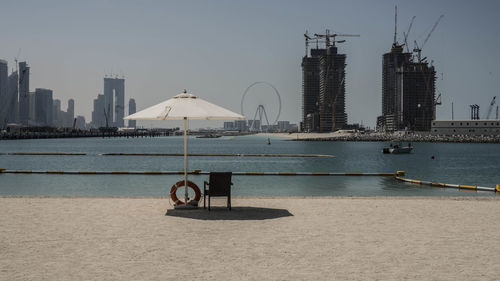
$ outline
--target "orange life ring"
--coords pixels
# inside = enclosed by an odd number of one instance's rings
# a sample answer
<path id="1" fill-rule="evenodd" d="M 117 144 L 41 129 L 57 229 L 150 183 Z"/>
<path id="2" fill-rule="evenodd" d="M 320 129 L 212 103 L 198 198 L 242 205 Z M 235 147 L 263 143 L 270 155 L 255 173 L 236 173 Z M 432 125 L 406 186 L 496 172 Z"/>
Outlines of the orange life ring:
<path id="1" fill-rule="evenodd" d="M 174 201 L 176 205 L 182 205 L 186 204 L 183 201 L 179 200 L 176 194 L 177 189 L 180 187 L 184 186 L 185 181 L 181 180 L 176 183 L 171 187 L 170 194 L 172 201 Z M 189 204 L 194 203 L 193 201 L 199 202 L 201 198 L 201 192 L 197 185 L 194 183 L 188 180 L 187 183 L 188 187 L 192 188 L 194 190 L 195 194 L 195 198 L 192 200 L 187 203 Z"/>

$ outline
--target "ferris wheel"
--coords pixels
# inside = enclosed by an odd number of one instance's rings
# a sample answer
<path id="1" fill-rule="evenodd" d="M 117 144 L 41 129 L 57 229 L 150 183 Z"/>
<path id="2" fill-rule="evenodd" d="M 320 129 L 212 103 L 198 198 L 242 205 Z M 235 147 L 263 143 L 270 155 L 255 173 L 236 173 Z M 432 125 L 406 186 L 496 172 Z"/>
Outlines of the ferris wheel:
<path id="1" fill-rule="evenodd" d="M 264 81 L 259 81 L 253 83 L 247 87 L 243 94 L 241 101 L 241 113 L 249 122 L 248 126 L 250 131 L 262 131 L 262 126 L 267 125 L 267 129 L 277 123 L 281 112 L 281 98 L 279 93 L 275 86 L 268 82 Z M 265 121 L 266 125 L 262 122 Z"/>

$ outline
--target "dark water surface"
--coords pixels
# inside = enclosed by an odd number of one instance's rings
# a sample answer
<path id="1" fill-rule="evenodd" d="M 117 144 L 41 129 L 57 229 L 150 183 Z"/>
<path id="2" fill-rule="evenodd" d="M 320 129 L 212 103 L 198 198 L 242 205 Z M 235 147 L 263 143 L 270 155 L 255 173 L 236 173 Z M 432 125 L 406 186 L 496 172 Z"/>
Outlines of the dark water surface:
<path id="1" fill-rule="evenodd" d="M 198 169 L 206 171 L 281 172 L 393 172 L 404 169 L 408 178 L 459 184 L 493 187 L 500 182 L 500 145 L 494 144 L 414 143 L 414 153 L 405 155 L 387 155 L 380 152 L 387 143 L 375 142 L 310 142 L 290 141 L 274 138 L 271 145 L 266 145 L 266 138 L 253 136 L 198 139 L 193 137 L 189 139 L 189 153 L 283 153 L 332 154 L 334 158 L 300 158 L 242 157 L 189 157 L 189 170 Z M 0 160 L 0 168 L 12 170 L 120 171 L 183 171 L 183 157 L 99 156 L 100 153 L 183 153 L 183 137 L 162 137 L 158 138 L 92 138 L 72 139 L 0 140 Z M 494 192 L 475 192 L 414 185 L 403 183 L 386 177 L 292 176 L 234 176 L 233 195 L 265 196 L 450 196 L 473 195 L 495 196 Z M 0 174 L 0 195 L 57 195 L 80 196 L 167 196 L 172 184 L 181 179 L 180 175 L 57 175 L 35 174 Z M 84 156 L 32 156 L 6 155 L 10 152 L 83 152 L 89 154 Z M 207 175 L 189 176 L 201 189 L 204 181 L 209 179 Z"/>

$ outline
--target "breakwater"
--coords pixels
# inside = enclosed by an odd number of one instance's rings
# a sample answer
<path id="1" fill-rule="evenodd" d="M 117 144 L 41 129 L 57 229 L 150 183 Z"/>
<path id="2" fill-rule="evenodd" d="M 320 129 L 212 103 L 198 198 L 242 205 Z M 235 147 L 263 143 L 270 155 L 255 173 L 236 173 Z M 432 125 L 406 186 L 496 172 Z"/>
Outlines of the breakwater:
<path id="1" fill-rule="evenodd" d="M 403 135 L 385 134 L 352 134 L 348 135 L 344 135 L 323 137 L 303 137 L 295 139 L 289 139 L 293 141 L 348 141 L 371 142 L 388 142 L 392 141 L 411 142 L 432 142 L 455 143 L 500 143 L 500 136 L 465 136 L 461 135 L 451 136 L 446 136 L 426 134 L 407 134 Z"/>
<path id="2" fill-rule="evenodd" d="M 141 137 L 155 137 L 172 135 L 168 132 L 156 131 L 135 131 L 113 132 L 86 131 L 85 131 L 76 131 L 72 132 L 27 132 L 5 133 L 0 133 L 0 140 L 32 139 L 40 139 L 63 138 L 83 138 L 98 137 L 107 138 L 124 137 L 128 138 Z"/>

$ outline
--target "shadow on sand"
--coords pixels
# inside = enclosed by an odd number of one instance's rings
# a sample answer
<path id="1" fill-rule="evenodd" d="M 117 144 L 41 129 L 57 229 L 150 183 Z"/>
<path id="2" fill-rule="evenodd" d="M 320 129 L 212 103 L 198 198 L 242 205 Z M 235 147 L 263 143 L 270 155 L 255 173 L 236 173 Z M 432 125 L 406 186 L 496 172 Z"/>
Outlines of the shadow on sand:
<path id="1" fill-rule="evenodd" d="M 274 219 L 283 217 L 294 216 L 288 210 L 282 209 L 247 207 L 233 207 L 231 211 L 226 208 L 220 208 L 214 207 L 209 213 L 208 209 L 183 210 L 169 209 L 165 215 L 168 216 L 202 220 L 259 220 Z"/>

